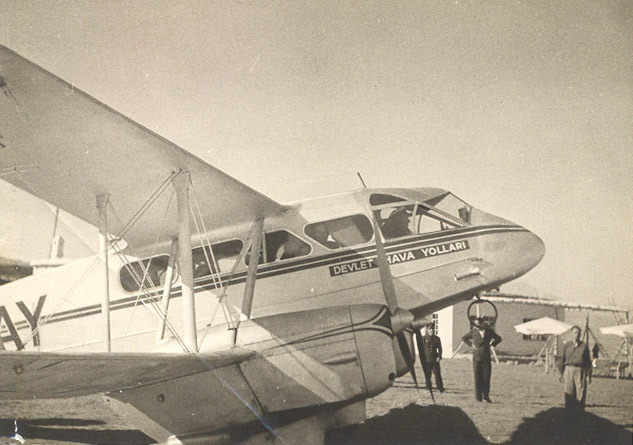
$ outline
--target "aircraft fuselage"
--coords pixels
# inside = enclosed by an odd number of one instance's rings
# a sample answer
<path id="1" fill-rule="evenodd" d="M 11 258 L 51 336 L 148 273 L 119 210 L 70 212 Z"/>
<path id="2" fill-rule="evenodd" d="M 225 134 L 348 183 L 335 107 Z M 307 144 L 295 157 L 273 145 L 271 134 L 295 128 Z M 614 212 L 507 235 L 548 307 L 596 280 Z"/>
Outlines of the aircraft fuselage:
<path id="1" fill-rule="evenodd" d="M 409 216 L 406 234 L 384 234 L 385 250 L 401 306 L 419 316 L 431 313 L 482 291 L 496 287 L 525 273 L 540 261 L 544 253 L 543 242 L 525 228 L 472 207 L 445 191 L 437 189 L 383 189 L 360 191 L 290 204 L 287 214 L 264 221 L 264 244 L 259 260 L 251 318 L 337 306 L 385 302 L 377 267 L 374 235 L 370 225 L 371 211 L 381 222 L 384 233 L 390 213 L 402 207 Z M 101 305 L 103 284 L 102 258 L 92 257 L 34 275 L 0 287 L 0 315 L 3 341 L 7 349 L 76 350 L 103 350 Z M 170 247 L 165 244 L 146 249 L 136 256 L 111 253 L 109 283 L 113 351 L 147 351 L 153 347 L 161 314 L 159 308 L 164 286 L 160 281 Z M 203 269 L 194 271 L 195 300 L 198 329 L 239 319 L 247 273 L 247 255 L 240 251 L 248 241 L 250 226 L 233 227 L 229 226 L 194 238 L 194 260 L 201 260 Z M 167 321 L 173 332 L 182 332 L 181 286 L 177 271 L 172 286 Z M 204 238 L 213 246 L 205 256 L 201 245 Z M 139 283 L 144 275 L 146 285 L 139 291 Z M 222 298 L 228 303 L 224 308 L 218 302 Z M 292 245 L 280 254 L 283 244 Z"/>

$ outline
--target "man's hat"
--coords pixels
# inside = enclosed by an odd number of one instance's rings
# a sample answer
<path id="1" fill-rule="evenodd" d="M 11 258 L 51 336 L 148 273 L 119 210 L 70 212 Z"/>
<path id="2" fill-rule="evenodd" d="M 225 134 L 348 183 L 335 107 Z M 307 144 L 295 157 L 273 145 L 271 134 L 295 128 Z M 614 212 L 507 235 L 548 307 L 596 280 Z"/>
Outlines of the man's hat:
<path id="1" fill-rule="evenodd" d="M 410 212 L 408 212 L 406 207 L 402 206 L 403 207 L 398 207 L 393 210 L 389 216 L 389 218 L 391 218 L 397 215 L 399 215 L 405 213 L 409 216 Z"/>

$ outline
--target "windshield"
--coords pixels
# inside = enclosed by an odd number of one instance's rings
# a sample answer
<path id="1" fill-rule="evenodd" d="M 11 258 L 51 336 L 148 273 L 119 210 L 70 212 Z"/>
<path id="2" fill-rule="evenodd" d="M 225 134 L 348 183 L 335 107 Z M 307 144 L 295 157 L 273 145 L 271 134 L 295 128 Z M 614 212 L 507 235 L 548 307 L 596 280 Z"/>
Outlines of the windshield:
<path id="1" fill-rule="evenodd" d="M 466 223 L 470 223 L 470 216 L 471 206 L 451 193 L 446 194 L 424 202 L 425 204 L 429 204 L 442 213 L 446 214 Z"/>

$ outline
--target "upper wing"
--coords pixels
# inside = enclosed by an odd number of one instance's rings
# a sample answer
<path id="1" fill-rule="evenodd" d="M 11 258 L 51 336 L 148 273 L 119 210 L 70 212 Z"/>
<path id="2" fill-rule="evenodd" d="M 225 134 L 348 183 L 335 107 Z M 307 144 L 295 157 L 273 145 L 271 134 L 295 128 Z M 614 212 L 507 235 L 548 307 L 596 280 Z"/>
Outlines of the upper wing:
<path id="1" fill-rule="evenodd" d="M 211 354 L 194 355 L 190 354 L 130 353 L 83 353 L 79 354 L 15 351 L 10 352 L 0 351 L 0 399 L 21 399 L 70 397 L 130 389 L 137 387 L 171 380 L 176 378 L 213 370 L 241 362 L 255 354 L 255 352 L 235 348 L 229 350 Z"/>
<path id="2" fill-rule="evenodd" d="M 96 195 L 107 194 L 123 225 L 127 223 L 173 171 L 189 171 L 207 229 L 250 221 L 283 212 L 286 208 L 208 164 L 148 129 L 133 121 L 8 49 L 0 45 L 0 166 L 0 176 L 5 180 L 94 225 L 98 225 Z M 141 230 L 131 230 L 124 238 L 137 247 L 156 242 L 158 231 L 166 238 L 177 234 L 177 220 L 174 215 L 164 220 L 165 210 L 172 201 L 169 191 L 162 194 L 144 216 Z"/>

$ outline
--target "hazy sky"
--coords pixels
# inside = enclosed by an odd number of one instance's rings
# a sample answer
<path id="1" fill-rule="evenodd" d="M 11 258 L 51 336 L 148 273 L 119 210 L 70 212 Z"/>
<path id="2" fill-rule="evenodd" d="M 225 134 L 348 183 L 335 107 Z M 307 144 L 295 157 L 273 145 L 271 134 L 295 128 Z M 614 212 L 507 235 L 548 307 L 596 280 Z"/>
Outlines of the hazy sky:
<path id="1" fill-rule="evenodd" d="M 564 300 L 619 305 L 633 309 L 633 229 L 633 4 L 630 0 L 440 1 L 179 1 L 82 1 L 0 1 L 0 42 L 116 109 L 280 202 L 360 187 L 355 172 L 360 170 L 369 186 L 436 186 L 448 189 L 475 206 L 526 226 L 544 240 L 548 252 L 540 265 L 521 280 L 544 293 Z M 21 209 L 22 196 L 14 190 L 2 185 L 0 226 L 3 232 L 0 256 L 46 256 L 49 242 L 30 234 L 30 223 L 44 225 L 39 235 L 52 233 L 51 211 L 28 199 L 29 211 Z"/>

